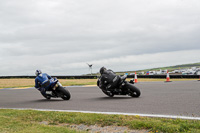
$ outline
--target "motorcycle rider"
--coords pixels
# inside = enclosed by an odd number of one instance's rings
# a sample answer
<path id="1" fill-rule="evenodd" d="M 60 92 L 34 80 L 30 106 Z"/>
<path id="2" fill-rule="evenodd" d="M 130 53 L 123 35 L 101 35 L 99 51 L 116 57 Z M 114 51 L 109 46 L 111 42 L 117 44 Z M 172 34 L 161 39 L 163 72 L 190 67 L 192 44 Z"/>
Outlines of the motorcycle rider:
<path id="1" fill-rule="evenodd" d="M 118 84 L 120 80 L 120 77 L 113 72 L 112 70 L 108 69 L 108 71 L 105 67 L 101 67 L 100 69 L 100 73 L 101 75 L 99 79 L 97 84 L 101 89 L 106 90 L 110 90 L 115 89 L 115 88 Z"/>
<path id="2" fill-rule="evenodd" d="M 36 70 L 35 74 L 37 77 L 35 79 L 35 88 L 38 89 L 45 98 L 50 99 L 50 96 L 47 95 L 46 92 L 51 87 L 52 83 L 56 82 L 55 81 L 52 77 L 45 73 L 41 73 L 43 72 L 40 70 Z"/>

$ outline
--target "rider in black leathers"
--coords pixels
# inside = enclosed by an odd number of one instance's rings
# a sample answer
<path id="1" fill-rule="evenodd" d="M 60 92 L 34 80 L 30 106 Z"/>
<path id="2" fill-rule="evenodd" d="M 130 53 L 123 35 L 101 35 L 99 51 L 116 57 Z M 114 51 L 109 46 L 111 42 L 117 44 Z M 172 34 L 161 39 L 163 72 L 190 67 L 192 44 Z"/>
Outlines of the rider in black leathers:
<path id="1" fill-rule="evenodd" d="M 120 77 L 117 75 L 111 70 L 110 69 L 108 70 L 104 67 L 103 66 L 100 70 L 100 73 L 101 75 L 98 81 L 98 84 L 97 84 L 101 89 L 106 90 L 111 90 L 116 88 L 120 80 Z"/>

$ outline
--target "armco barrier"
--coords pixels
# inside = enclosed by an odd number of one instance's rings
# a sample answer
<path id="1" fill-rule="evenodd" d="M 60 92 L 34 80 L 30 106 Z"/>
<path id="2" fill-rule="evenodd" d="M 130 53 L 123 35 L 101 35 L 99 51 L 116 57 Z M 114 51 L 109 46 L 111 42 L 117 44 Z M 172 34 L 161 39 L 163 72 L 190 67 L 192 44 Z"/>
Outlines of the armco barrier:
<path id="1" fill-rule="evenodd" d="M 97 79 L 97 76 L 51 76 L 53 77 L 57 77 L 59 79 Z M 0 79 L 4 79 L 15 78 L 31 78 L 32 79 L 37 77 L 35 76 L 0 76 Z"/>
<path id="2" fill-rule="evenodd" d="M 57 77 L 59 79 L 97 79 L 98 76 L 51 76 L 53 77 Z M 198 80 L 199 76 L 200 75 L 170 75 L 170 78 L 174 79 L 175 78 L 195 78 L 193 79 L 197 78 Z M 166 75 L 137 75 L 137 78 L 166 78 Z M 32 79 L 36 77 L 34 76 L 0 76 L 0 79 L 5 79 L 5 78 L 9 79 L 10 78 L 30 78 Z M 128 75 L 128 78 L 134 78 L 134 75 Z"/>

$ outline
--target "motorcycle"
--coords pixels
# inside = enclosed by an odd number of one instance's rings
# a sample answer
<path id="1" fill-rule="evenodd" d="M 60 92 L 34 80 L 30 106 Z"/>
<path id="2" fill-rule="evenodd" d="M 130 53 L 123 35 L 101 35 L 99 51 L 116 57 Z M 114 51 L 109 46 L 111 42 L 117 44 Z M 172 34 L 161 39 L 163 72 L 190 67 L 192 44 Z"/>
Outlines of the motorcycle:
<path id="1" fill-rule="evenodd" d="M 51 99 L 52 97 L 54 98 L 58 98 L 60 97 L 64 100 L 69 100 L 71 97 L 70 92 L 65 88 L 67 87 L 63 87 L 61 83 L 55 78 L 51 79 L 55 81 L 53 83 L 48 90 L 47 92 L 46 90 L 46 95 L 48 96 L 45 96 L 42 94 L 46 99 Z"/>
<path id="2" fill-rule="evenodd" d="M 105 94 L 110 97 L 113 97 L 115 95 L 128 95 L 132 97 L 139 97 L 141 94 L 140 90 L 135 86 L 133 85 L 134 83 L 132 79 L 130 82 L 128 82 L 126 81 L 127 75 L 123 75 L 125 76 L 120 77 L 120 79 L 118 83 L 116 88 L 108 89 L 104 89 L 99 87 L 102 91 Z M 100 83 L 100 79 L 98 79 L 97 84 L 98 87 Z M 109 88 L 109 85 L 106 87 Z"/>

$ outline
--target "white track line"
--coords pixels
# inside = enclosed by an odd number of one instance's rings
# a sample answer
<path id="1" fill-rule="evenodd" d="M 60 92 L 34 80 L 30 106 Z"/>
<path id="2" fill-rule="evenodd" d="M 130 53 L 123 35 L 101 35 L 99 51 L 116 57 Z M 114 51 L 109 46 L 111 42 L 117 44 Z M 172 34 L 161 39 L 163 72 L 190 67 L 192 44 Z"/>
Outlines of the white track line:
<path id="1" fill-rule="evenodd" d="M 179 119 L 195 120 L 200 120 L 200 117 L 196 117 L 182 116 L 168 115 L 152 114 L 144 114 L 130 113 L 114 112 L 105 112 L 91 111 L 87 111 L 71 110 L 61 110 L 45 109 L 41 109 L 25 108 L 0 108 L 1 109 L 9 109 L 24 110 L 29 110 L 44 111 L 49 111 L 64 112 L 71 112 L 86 113 L 102 114 L 122 115 L 138 116 L 145 117 L 151 117 L 164 118 Z"/>

